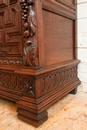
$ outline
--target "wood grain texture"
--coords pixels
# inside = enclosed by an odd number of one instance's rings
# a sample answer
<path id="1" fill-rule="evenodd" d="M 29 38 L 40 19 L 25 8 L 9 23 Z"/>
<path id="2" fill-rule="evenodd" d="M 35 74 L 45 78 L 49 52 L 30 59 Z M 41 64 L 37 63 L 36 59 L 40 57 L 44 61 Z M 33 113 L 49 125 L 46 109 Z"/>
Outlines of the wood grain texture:
<path id="1" fill-rule="evenodd" d="M 56 1 L 61 3 L 71 8 L 75 9 L 74 5 L 75 7 L 75 0 L 56 0 Z"/>
<path id="2" fill-rule="evenodd" d="M 49 65 L 59 63 L 65 61 L 72 60 L 74 58 L 73 45 L 73 20 L 68 19 L 61 16 L 59 16 L 53 13 L 43 10 L 43 15 L 44 31 L 44 42 L 45 50 L 44 55 L 45 53 L 45 64 Z M 49 34 L 49 30 L 51 30 L 50 32 Z"/>
<path id="3" fill-rule="evenodd" d="M 0 6 L 2 6 L 2 7 L 7 5 L 7 0 L 1 0 L 0 2 Z"/>

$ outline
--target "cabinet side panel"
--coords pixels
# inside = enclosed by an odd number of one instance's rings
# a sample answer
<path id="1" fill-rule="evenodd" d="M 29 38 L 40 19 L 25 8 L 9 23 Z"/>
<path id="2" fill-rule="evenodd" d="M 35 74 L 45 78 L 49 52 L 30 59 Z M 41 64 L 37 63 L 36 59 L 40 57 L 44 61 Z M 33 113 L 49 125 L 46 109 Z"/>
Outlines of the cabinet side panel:
<path id="1" fill-rule="evenodd" d="M 73 45 L 74 47 L 74 38 L 73 31 L 74 21 L 65 17 L 59 15 L 45 10 L 43 10 L 43 17 L 44 33 L 44 39 L 45 53 L 44 51 L 45 57 L 45 64 L 48 65 L 59 63 L 64 61 L 73 60 L 74 58 Z"/>
<path id="2" fill-rule="evenodd" d="M 75 0 L 57 0 L 55 1 L 60 2 L 70 6 L 70 5 L 74 4 L 73 5 L 75 4 Z"/>

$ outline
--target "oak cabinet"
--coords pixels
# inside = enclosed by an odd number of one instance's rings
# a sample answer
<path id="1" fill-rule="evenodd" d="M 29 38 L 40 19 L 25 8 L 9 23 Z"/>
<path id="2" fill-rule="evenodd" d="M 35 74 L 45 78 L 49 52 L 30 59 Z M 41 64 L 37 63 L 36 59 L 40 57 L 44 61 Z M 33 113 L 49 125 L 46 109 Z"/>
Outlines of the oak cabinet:
<path id="1" fill-rule="evenodd" d="M 46 110 L 64 96 L 71 92 L 71 93 L 75 93 L 76 89 L 80 82 L 77 76 L 77 66 L 79 62 L 76 57 L 76 48 L 75 27 L 76 11 L 75 2 L 72 0 L 1 0 L 0 3 L 0 97 L 6 99 L 13 101 L 17 103 L 17 107 L 18 117 L 23 120 L 37 126 L 44 122 L 48 118 Z"/>

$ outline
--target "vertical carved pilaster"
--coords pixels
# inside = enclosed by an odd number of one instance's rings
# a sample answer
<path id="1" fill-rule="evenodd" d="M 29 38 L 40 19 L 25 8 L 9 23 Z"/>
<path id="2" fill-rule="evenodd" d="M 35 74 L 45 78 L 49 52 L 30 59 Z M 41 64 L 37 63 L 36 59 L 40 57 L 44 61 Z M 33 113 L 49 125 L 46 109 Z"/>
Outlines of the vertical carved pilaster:
<path id="1" fill-rule="evenodd" d="M 24 33 L 24 50 L 23 48 L 24 55 L 23 57 L 24 65 L 27 65 L 32 67 L 36 67 L 38 66 L 38 62 L 37 49 L 37 43 L 35 39 L 36 39 L 36 21 L 35 10 L 35 6 L 34 8 L 35 4 L 35 0 L 20 0 L 20 3 L 22 11 L 22 17 L 24 29 L 23 31 Z"/>

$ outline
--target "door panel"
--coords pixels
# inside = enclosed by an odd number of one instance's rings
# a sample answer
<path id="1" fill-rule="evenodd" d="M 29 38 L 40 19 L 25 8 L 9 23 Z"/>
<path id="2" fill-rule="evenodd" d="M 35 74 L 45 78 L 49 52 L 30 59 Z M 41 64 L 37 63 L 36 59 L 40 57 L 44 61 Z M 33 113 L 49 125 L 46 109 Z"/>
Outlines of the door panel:
<path id="1" fill-rule="evenodd" d="M 10 64 L 11 63 L 15 64 L 18 63 L 20 64 L 21 63 L 22 51 L 22 45 L 21 30 L 21 21 L 20 6 L 18 1 L 16 0 L 0 0 L 0 63 Z"/>

